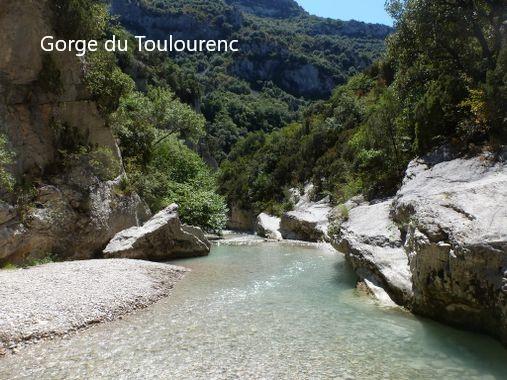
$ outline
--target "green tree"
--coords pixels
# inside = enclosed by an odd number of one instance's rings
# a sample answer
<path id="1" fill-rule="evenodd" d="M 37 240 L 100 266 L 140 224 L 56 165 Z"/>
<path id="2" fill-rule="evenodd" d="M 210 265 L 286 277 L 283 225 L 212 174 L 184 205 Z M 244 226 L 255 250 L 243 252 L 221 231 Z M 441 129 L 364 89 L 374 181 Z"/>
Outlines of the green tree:
<path id="1" fill-rule="evenodd" d="M 449 137 L 460 133 L 464 136 L 477 139 L 504 129 L 507 115 L 505 100 L 505 76 L 506 68 L 504 56 L 505 44 L 505 24 L 506 8 L 503 0 L 392 0 L 387 4 L 396 20 L 396 31 L 388 40 L 388 56 L 395 69 L 396 75 L 394 84 L 405 109 L 410 110 L 407 114 L 407 124 L 415 133 L 414 147 L 418 153 L 422 153 L 441 141 L 438 136 Z M 487 131 L 476 127 L 477 116 L 471 106 L 479 101 L 484 102 L 484 107 L 475 107 L 475 110 L 483 108 L 489 111 L 485 115 Z M 470 134 L 470 129 L 479 131 L 479 135 Z M 477 93 L 484 93 L 484 98 L 477 97 Z"/>
<path id="2" fill-rule="evenodd" d="M 53 6 L 56 29 L 57 33 L 62 36 L 69 39 L 100 39 L 103 37 L 110 18 L 107 6 L 105 2 L 98 0 L 53 0 Z"/>
<path id="3" fill-rule="evenodd" d="M 132 92 L 121 98 L 120 104 L 117 110 L 111 115 L 110 120 L 111 125 L 119 141 L 123 158 L 133 164 L 144 168 L 150 161 L 156 134 L 152 111 L 153 105 L 149 98 L 139 92 Z"/>
<path id="4" fill-rule="evenodd" d="M 179 210 L 182 221 L 186 223 L 199 226 L 209 231 L 218 232 L 225 228 L 227 209 L 224 198 L 217 194 L 217 184 L 215 174 L 206 165 L 199 156 L 174 137 L 170 136 L 159 143 L 153 150 L 151 160 L 144 171 L 133 171 L 129 173 L 136 189 L 154 212 L 158 211 L 172 203 L 176 203 L 180 206 Z"/>
<path id="5" fill-rule="evenodd" d="M 101 50 L 89 53 L 86 58 L 87 62 L 84 80 L 94 99 L 103 113 L 107 115 L 113 112 L 119 107 L 121 98 L 131 93 L 135 87 L 134 81 L 117 66 L 116 59 L 114 54 Z"/>

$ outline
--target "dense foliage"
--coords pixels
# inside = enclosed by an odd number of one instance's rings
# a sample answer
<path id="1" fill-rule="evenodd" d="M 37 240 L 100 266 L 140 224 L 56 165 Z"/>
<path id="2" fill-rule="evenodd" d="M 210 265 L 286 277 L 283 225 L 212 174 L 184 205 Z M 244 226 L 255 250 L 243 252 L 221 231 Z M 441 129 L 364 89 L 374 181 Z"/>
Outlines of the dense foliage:
<path id="1" fill-rule="evenodd" d="M 121 98 L 119 108 L 110 116 L 111 124 L 119 140 L 128 177 L 122 183 L 122 191 L 137 191 L 155 213 L 173 202 L 180 206 L 180 218 L 187 223 L 197 225 L 211 231 L 219 231 L 225 227 L 225 217 L 227 210 L 223 197 L 218 195 L 215 175 L 195 152 L 188 148 L 180 139 L 195 141 L 204 133 L 204 118 L 197 114 L 187 105 L 180 102 L 169 89 L 150 87 L 147 93 L 132 92 Z"/>
<path id="2" fill-rule="evenodd" d="M 51 4 L 53 8 L 54 20 L 53 24 L 55 25 L 58 35 L 70 39 L 99 39 L 104 36 L 104 33 L 108 24 L 109 16 L 107 8 L 102 0 L 53 0 Z"/>
<path id="3" fill-rule="evenodd" d="M 275 1 L 219 0 L 141 0 L 139 5 L 149 13 L 143 13 L 143 18 L 160 16 L 175 17 L 174 21 L 164 28 L 162 19 L 147 29 L 137 18 L 123 23 L 134 33 L 153 34 L 152 38 L 159 38 L 169 32 L 189 38 L 216 38 L 239 39 L 241 52 L 233 54 L 215 54 L 195 53 L 174 55 L 171 60 L 151 54 L 143 56 L 137 53 L 128 59 L 132 72 L 146 80 L 146 71 L 150 71 L 150 82 L 155 77 L 163 81 L 168 76 L 184 77 L 189 91 L 185 96 L 173 86 L 172 87 L 181 99 L 201 109 L 206 119 L 206 133 L 200 145 L 201 153 L 213 164 L 219 163 L 227 157 L 233 144 L 249 132 L 276 130 L 298 118 L 300 110 L 309 104 L 309 100 L 328 98 L 333 87 L 369 66 L 382 52 L 386 35 L 392 30 L 387 26 L 331 20 L 308 15 L 293 0 Z M 199 27 L 185 29 L 176 17 L 186 15 L 185 24 L 194 25 L 190 20 L 197 20 Z"/>
<path id="4" fill-rule="evenodd" d="M 287 200 L 284 190 L 312 180 L 317 186 L 317 196 L 327 194 L 339 201 L 361 192 L 370 197 L 392 195 L 399 185 L 408 161 L 417 155 L 422 154 L 443 143 L 451 143 L 460 148 L 469 151 L 487 143 L 491 149 L 507 140 L 507 76 L 505 15 L 506 9 L 501 0 L 482 1 L 406 0 L 389 2 L 388 6 L 396 20 L 396 31 L 388 40 L 388 49 L 386 55 L 362 74 L 355 75 L 344 85 L 337 88 L 329 101 L 314 104 L 305 114 L 301 123 L 293 124 L 271 134 L 257 133 L 249 135 L 234 147 L 229 159 L 223 165 L 221 185 L 229 200 L 258 211 L 276 209 Z"/>
<path id="5" fill-rule="evenodd" d="M 154 144 L 151 160 L 141 169 L 131 161 L 127 161 L 127 167 L 129 171 L 129 182 L 126 186 L 132 186 L 147 202 L 153 211 L 157 211 L 173 203 L 180 205 L 179 211 L 181 219 L 186 223 L 203 227 L 208 231 L 219 232 L 225 227 L 227 209 L 224 198 L 217 194 L 217 186 L 215 174 L 211 170 L 198 155 L 173 136 L 170 136 Z"/>

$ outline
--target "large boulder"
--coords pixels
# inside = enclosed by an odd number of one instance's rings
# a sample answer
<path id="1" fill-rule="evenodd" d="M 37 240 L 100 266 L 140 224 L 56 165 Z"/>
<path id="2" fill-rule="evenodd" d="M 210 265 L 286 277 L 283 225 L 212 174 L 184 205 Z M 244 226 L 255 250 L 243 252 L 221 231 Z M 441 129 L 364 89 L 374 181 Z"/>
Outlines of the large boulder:
<path id="1" fill-rule="evenodd" d="M 340 251 L 344 252 L 352 266 L 363 282 L 384 288 L 396 303 L 406 305 L 412 300 L 412 289 L 411 276 L 407 254 L 403 248 L 401 232 L 389 217 L 391 200 L 379 203 L 370 205 L 361 205 L 350 210 L 346 221 L 341 224 L 339 232 L 333 239 L 333 245 Z"/>
<path id="2" fill-rule="evenodd" d="M 419 314 L 454 325 L 488 333 L 507 343 L 507 168 L 505 154 L 496 155 L 484 153 L 474 157 L 457 157 L 448 149 L 444 148 L 425 157 L 412 161 L 409 165 L 401 188 L 392 200 L 370 205 L 360 205 L 349 210 L 349 219 L 338 227 L 335 236 L 335 246 L 344 252 L 359 276 L 385 289 L 393 300 Z"/>
<path id="3" fill-rule="evenodd" d="M 487 153 L 473 158 L 458 158 L 450 160 L 440 151 L 421 160 L 415 160 L 409 165 L 404 182 L 393 203 L 393 217 L 406 233 L 406 250 L 408 254 L 414 290 L 413 311 L 443 321 L 486 332 L 499 337 L 507 344 L 507 294 L 502 291 L 502 282 L 507 266 L 507 164 Z"/>
<path id="4" fill-rule="evenodd" d="M 329 241 L 328 231 L 329 223 L 329 215 L 332 210 L 330 203 L 329 198 L 327 197 L 317 202 L 313 202 L 310 195 L 313 190 L 313 185 L 308 185 L 305 189 L 305 191 L 297 203 L 293 211 L 284 213 L 281 219 L 280 227 L 280 231 L 284 239 L 297 240 L 316 242 Z"/>
<path id="5" fill-rule="evenodd" d="M 158 213 L 141 227 L 133 227 L 119 233 L 112 239 L 103 252 L 106 258 L 121 258 L 146 259 L 160 261 L 186 257 L 191 257 L 204 256 L 209 254 L 211 246 L 204 234 L 199 228 L 182 224 L 178 216 L 178 206 L 173 204 Z"/>
<path id="6" fill-rule="evenodd" d="M 276 217 L 270 215 L 265 213 L 260 213 L 257 218 L 256 229 L 258 235 L 265 238 L 273 240 L 282 240 L 282 236 L 280 232 L 280 218 Z"/>

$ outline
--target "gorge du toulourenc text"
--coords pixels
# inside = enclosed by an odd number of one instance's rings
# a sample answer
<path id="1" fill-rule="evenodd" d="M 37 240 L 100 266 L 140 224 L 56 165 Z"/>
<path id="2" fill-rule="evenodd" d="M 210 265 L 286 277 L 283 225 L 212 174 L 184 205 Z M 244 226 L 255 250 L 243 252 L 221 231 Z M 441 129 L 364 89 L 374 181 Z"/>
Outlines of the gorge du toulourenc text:
<path id="1" fill-rule="evenodd" d="M 164 40 L 153 40 L 149 39 L 145 36 L 135 36 L 136 44 L 136 49 L 141 52 L 208 52 L 235 52 L 239 51 L 239 40 L 187 40 L 175 39 L 173 35 L 169 35 L 168 39 Z M 129 50 L 129 40 L 121 40 L 114 36 L 110 39 L 100 42 L 96 40 L 67 40 L 57 39 L 53 36 L 45 36 L 41 41 L 41 49 L 46 52 L 74 52 L 76 56 L 81 57 L 90 52 L 98 51 L 101 44 L 106 51 L 114 52 L 116 51 L 125 52 Z"/>

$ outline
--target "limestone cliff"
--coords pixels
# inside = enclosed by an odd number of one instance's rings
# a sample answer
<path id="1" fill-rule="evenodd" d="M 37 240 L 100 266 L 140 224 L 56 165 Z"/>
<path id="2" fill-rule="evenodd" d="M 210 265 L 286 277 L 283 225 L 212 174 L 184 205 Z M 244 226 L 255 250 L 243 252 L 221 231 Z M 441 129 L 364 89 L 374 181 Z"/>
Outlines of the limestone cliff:
<path id="1" fill-rule="evenodd" d="M 0 56 L 0 133 L 6 136 L 15 155 L 15 162 L 11 169 L 18 182 L 22 184 L 15 194 L 1 193 L 3 200 L 0 204 L 0 263 L 17 262 L 50 254 L 71 258 L 88 258 L 101 251 L 115 233 L 143 221 L 149 212 L 136 194 L 122 194 L 118 189 L 121 172 L 121 157 L 113 135 L 90 96 L 83 82 L 84 63 L 71 53 L 47 54 L 40 49 L 40 39 L 46 35 L 55 35 L 50 1 L 5 0 L 0 3 L 0 45 L 2 49 Z M 62 141 L 77 135 L 87 147 L 91 147 L 97 156 L 74 155 L 62 164 L 60 150 Z M 93 160 L 101 155 L 116 164 L 107 169 L 103 160 Z"/>
<path id="2" fill-rule="evenodd" d="M 408 167 L 403 185 L 394 198 L 377 204 L 361 205 L 351 209 L 347 220 L 341 223 L 335 236 L 335 247 L 345 252 L 360 278 L 370 281 L 386 290 L 393 300 L 417 313 L 441 321 L 493 335 L 507 343 L 507 296 L 506 292 L 507 248 L 507 172 L 506 155 L 485 153 L 475 157 L 457 157 L 445 148 L 423 158 L 414 160 Z"/>

